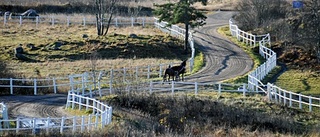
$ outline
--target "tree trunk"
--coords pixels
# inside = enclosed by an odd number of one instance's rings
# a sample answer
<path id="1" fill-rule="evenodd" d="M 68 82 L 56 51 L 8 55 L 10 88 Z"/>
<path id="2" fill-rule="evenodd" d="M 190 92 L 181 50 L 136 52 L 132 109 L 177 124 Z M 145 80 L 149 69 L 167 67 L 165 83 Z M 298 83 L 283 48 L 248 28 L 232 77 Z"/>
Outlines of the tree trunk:
<path id="1" fill-rule="evenodd" d="M 184 49 L 187 54 L 188 51 L 188 44 L 189 32 L 188 34 L 189 30 L 189 21 L 186 21 L 185 24 L 185 40 Z"/>
<path id="2" fill-rule="evenodd" d="M 113 14 L 111 12 L 111 16 L 110 14 L 106 28 L 106 32 L 105 30 L 104 36 L 107 34 L 110 26 Z"/>

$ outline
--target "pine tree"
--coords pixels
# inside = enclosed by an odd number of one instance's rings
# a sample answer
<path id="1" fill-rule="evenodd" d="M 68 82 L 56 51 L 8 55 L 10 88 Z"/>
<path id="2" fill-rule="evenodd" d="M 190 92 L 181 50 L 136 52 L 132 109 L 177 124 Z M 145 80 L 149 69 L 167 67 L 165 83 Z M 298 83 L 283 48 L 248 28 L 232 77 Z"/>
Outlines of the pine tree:
<path id="1" fill-rule="evenodd" d="M 185 25 L 185 41 L 184 50 L 187 52 L 189 33 L 189 26 L 193 28 L 196 27 L 205 25 L 205 21 L 207 17 L 199 10 L 191 6 L 197 2 L 201 2 L 203 5 L 207 5 L 207 0 L 180 0 L 176 3 L 172 3 L 170 2 L 165 4 L 159 5 L 154 5 L 156 6 L 156 10 L 154 12 L 155 15 L 159 17 L 159 21 L 165 21 L 169 23 L 169 25 L 175 24 L 182 23 Z"/>

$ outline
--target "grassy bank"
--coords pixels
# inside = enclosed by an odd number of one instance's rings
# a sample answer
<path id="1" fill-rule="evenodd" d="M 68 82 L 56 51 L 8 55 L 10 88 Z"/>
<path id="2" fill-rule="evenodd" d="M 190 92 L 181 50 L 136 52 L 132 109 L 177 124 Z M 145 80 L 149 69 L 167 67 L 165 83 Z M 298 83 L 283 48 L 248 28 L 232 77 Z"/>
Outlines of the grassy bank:
<path id="1" fill-rule="evenodd" d="M 280 75 L 275 84 L 285 90 L 303 94 L 304 95 L 310 95 L 315 97 L 319 97 L 320 95 L 320 75 L 315 72 L 289 69 L 281 75 Z"/>

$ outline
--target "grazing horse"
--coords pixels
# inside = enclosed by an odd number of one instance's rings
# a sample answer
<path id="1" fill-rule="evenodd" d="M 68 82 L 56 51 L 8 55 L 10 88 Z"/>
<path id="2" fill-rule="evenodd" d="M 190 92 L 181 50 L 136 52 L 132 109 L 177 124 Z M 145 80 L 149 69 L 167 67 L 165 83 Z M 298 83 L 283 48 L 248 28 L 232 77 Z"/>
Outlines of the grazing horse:
<path id="1" fill-rule="evenodd" d="M 188 60 L 184 60 L 179 66 L 174 66 L 170 68 L 173 69 L 176 73 L 177 71 L 177 73 L 176 77 L 180 79 L 180 75 L 182 75 L 182 81 L 184 81 L 184 73 L 186 73 L 186 67 L 185 69 L 186 65 L 186 61 Z"/>
<path id="2" fill-rule="evenodd" d="M 177 77 L 178 72 L 173 70 L 170 65 L 169 66 L 165 71 L 163 78 L 163 82 L 167 81 L 171 81 L 170 80 L 171 75 L 172 77 L 173 82 L 176 75 Z M 167 76 L 168 74 L 168 78 L 167 80 Z"/>

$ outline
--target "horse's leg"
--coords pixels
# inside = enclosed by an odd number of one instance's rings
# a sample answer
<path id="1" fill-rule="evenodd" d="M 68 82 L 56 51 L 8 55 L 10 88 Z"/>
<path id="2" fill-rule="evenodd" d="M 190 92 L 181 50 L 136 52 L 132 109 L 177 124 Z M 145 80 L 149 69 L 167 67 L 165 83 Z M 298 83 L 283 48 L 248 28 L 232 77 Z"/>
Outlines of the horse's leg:
<path id="1" fill-rule="evenodd" d="M 184 81 L 184 73 L 182 73 L 182 81 Z"/>

